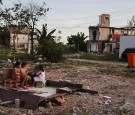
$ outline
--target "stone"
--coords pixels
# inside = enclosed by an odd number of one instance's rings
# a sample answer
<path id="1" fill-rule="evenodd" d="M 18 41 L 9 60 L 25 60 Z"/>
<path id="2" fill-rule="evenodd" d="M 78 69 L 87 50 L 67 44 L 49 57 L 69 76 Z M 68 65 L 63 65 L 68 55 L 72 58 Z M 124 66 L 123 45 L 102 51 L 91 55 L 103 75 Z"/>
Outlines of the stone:
<path id="1" fill-rule="evenodd" d="M 51 102 L 47 102 L 45 105 L 46 108 L 51 108 L 52 107 L 52 103 Z"/>
<path id="2" fill-rule="evenodd" d="M 82 95 L 82 93 L 80 92 L 76 92 L 77 95 Z"/>
<path id="3" fill-rule="evenodd" d="M 20 107 L 20 100 L 19 99 L 15 99 L 15 107 L 18 108 Z"/>
<path id="4" fill-rule="evenodd" d="M 65 103 L 66 102 L 63 97 L 57 97 L 55 98 L 56 102 L 57 103 L 59 104 L 57 105 L 63 106 Z"/>

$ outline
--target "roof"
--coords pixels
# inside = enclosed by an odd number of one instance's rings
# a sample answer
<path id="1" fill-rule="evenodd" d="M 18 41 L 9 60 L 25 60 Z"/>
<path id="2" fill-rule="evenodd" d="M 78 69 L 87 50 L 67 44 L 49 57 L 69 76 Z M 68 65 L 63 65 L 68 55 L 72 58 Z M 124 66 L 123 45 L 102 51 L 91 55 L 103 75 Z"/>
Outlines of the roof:
<path id="1" fill-rule="evenodd" d="M 135 27 L 109 27 L 97 26 L 89 26 L 89 29 L 95 29 L 104 28 L 113 29 L 126 30 L 131 30 L 133 28 L 135 28 Z"/>

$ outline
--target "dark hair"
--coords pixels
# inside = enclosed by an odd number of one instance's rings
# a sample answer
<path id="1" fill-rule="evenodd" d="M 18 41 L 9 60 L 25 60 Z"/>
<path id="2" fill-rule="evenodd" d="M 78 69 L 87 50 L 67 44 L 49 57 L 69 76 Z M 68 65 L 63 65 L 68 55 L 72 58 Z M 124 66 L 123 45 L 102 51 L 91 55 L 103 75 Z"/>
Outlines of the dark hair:
<path id="1" fill-rule="evenodd" d="M 13 67 L 17 67 L 22 63 L 19 61 L 17 61 L 14 65 Z"/>
<path id="2" fill-rule="evenodd" d="M 22 62 L 21 66 L 22 68 L 26 66 L 25 65 L 29 64 L 26 62 Z"/>
<path id="3" fill-rule="evenodd" d="M 44 66 L 43 65 L 39 65 L 39 69 L 43 72 L 44 72 Z"/>

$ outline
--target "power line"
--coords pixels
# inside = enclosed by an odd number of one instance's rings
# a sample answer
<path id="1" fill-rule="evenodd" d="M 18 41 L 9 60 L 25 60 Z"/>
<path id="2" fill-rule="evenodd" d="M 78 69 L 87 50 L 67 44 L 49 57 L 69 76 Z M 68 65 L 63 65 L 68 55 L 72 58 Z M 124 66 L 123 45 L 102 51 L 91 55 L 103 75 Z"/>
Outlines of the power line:
<path id="1" fill-rule="evenodd" d="M 116 18 L 113 19 L 113 18 L 111 18 L 113 21 L 111 22 L 116 23 L 116 22 L 122 21 L 122 19 L 125 19 L 126 17 L 124 17 L 130 14 L 134 13 L 135 7 L 132 8 L 130 9 L 129 8 L 123 9 L 123 10 L 115 11 L 111 13 L 115 13 L 110 15 L 111 15 L 115 16 Z M 68 26 L 59 26 L 59 28 L 63 28 L 63 29 L 74 29 L 74 28 L 78 28 L 78 27 L 80 28 L 81 26 L 82 28 L 88 28 L 80 25 L 87 25 L 87 24 L 96 23 L 96 21 L 88 22 L 86 23 L 77 24 L 78 25 L 72 26 L 72 27 L 68 27 Z M 119 17 L 121 17 L 124 16 L 123 18 L 115 19 Z M 124 10 L 126 10 L 125 13 Z M 127 10 L 129 10 L 127 11 Z M 129 16 L 128 17 L 129 18 Z M 97 16 L 96 17 L 97 17 Z M 116 16 L 117 16 L 117 17 Z M 71 19 L 72 19 L 72 18 Z"/>
<path id="2" fill-rule="evenodd" d="M 57 18 L 52 20 L 57 21 L 66 21 L 70 20 L 79 19 L 80 20 L 86 18 L 84 19 L 89 18 L 94 18 L 100 15 L 92 15 L 90 16 L 86 16 L 74 18 Z M 127 12 L 128 13 L 131 9 L 131 11 L 135 11 L 135 7 L 130 7 L 132 8 L 121 9 L 123 10 L 117 10 L 109 13 L 109 14 L 114 15 L 118 15 L 122 13 L 126 13 Z"/>

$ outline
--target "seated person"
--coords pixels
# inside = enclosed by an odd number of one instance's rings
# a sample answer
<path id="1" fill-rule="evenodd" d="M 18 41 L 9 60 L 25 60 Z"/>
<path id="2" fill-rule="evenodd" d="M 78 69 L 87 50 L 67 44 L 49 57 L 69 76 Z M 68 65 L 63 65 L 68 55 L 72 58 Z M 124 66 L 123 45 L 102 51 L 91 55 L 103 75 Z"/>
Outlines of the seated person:
<path id="1" fill-rule="evenodd" d="M 26 74 L 28 74 L 28 70 L 27 66 L 28 66 L 27 62 L 22 62 L 21 67 L 21 76 L 23 80 L 21 85 L 23 88 L 24 84 L 24 82 L 27 87 L 27 83 L 31 81 L 31 77 Z"/>
<path id="2" fill-rule="evenodd" d="M 17 61 L 13 67 L 12 78 L 13 79 L 15 79 L 16 80 L 15 85 L 15 87 L 18 87 L 17 83 L 19 83 L 17 82 L 21 80 L 21 62 Z"/>
<path id="3" fill-rule="evenodd" d="M 34 79 L 33 85 L 34 87 L 35 82 L 40 81 L 42 81 L 44 84 L 46 82 L 45 77 L 45 73 L 44 66 L 43 65 L 39 65 L 39 70 L 36 74 L 36 77 L 32 78 Z"/>

